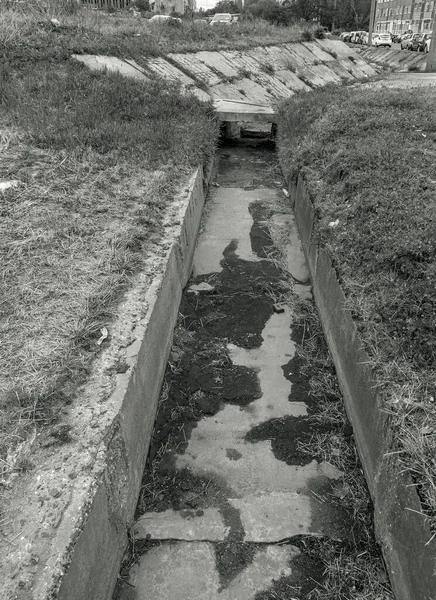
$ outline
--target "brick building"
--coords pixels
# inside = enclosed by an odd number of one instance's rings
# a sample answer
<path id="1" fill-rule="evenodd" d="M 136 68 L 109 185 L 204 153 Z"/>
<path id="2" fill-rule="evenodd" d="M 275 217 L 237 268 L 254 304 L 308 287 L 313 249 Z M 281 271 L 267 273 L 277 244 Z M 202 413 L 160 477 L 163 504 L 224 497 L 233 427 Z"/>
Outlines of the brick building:
<path id="1" fill-rule="evenodd" d="M 375 31 L 379 32 L 384 31 L 388 31 L 392 33 L 401 33 L 410 29 L 415 33 L 430 32 L 435 14 L 436 4 L 435 0 L 426 1 L 404 0 L 378 0 L 375 17 Z"/>

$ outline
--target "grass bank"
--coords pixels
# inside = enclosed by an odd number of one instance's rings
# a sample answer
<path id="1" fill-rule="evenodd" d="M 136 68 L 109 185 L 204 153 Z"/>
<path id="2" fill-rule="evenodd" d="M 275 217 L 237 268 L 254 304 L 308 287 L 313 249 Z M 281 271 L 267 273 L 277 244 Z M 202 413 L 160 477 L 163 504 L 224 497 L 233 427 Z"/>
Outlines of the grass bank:
<path id="1" fill-rule="evenodd" d="M 13 185 L 0 194 L 0 338 L 0 473 L 6 479 L 12 470 L 29 468 L 29 463 L 17 449 L 36 425 L 54 424 L 89 373 L 92 361 L 100 350 L 101 336 L 116 317 L 117 305 L 149 256 L 161 254 L 165 235 L 163 223 L 177 193 L 195 168 L 213 153 L 217 137 L 217 125 L 210 106 L 180 93 L 178 88 L 163 82 L 142 82 L 111 74 L 91 73 L 78 64 L 53 65 L 43 60 L 10 72 L 3 84 L 0 112 L 0 181 L 11 181 Z"/>
<path id="2" fill-rule="evenodd" d="M 405 467 L 410 471 L 420 496 L 423 514 L 436 532 L 436 296 L 435 292 L 436 270 L 436 180 L 433 175 L 436 152 L 436 118 L 433 107 L 434 95 L 430 90 L 420 89 L 419 94 L 406 90 L 324 89 L 305 95 L 299 95 L 283 104 L 279 118 L 279 146 L 282 162 L 294 177 L 299 172 L 303 173 L 317 216 L 314 234 L 318 243 L 327 249 L 337 270 L 346 298 L 347 307 L 353 316 L 371 359 L 379 392 L 395 432 L 396 446 L 391 450 L 400 454 Z"/>
<path id="3" fill-rule="evenodd" d="M 140 61 L 145 56 L 160 56 L 172 52 L 194 52 L 202 50 L 241 49 L 262 45 L 298 41 L 302 39 L 301 26 L 279 27 L 260 21 L 242 21 L 233 24 L 211 27 L 206 23 L 184 20 L 181 25 L 156 24 L 142 18 L 136 18 L 129 15 L 110 15 L 101 11 L 95 11 L 84 8 L 72 14 L 65 13 L 60 4 L 53 3 L 53 7 L 48 11 L 26 10 L 3 10 L 0 14 L 0 55 L 2 54 L 4 69 L 19 68 L 26 64 L 47 61 L 67 61 L 72 53 L 102 54 L 134 59 Z M 60 27 L 53 27 L 50 21 L 51 17 L 59 19 Z"/>

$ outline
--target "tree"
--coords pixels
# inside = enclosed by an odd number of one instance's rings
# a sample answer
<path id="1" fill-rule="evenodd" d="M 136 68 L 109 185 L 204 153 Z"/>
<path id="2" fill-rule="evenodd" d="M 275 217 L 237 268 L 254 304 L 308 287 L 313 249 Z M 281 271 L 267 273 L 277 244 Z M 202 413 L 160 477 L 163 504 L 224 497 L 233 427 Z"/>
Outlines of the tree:
<path id="1" fill-rule="evenodd" d="M 212 14 L 219 13 L 229 13 L 234 14 L 239 13 L 239 8 L 237 4 L 234 0 L 219 0 L 215 6 L 212 10 Z"/>

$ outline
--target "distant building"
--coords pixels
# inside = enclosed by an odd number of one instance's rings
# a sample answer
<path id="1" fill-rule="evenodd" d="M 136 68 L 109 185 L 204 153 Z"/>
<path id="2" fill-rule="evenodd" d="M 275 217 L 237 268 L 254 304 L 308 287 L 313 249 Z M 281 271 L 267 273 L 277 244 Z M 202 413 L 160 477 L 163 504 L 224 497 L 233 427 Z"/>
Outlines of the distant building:
<path id="1" fill-rule="evenodd" d="M 185 0 L 155 0 L 150 2 L 150 7 L 153 12 L 157 14 L 169 15 L 173 13 L 184 14 L 185 12 L 185 6 L 189 5 Z"/>
<path id="2" fill-rule="evenodd" d="M 386 31 L 393 33 L 401 33 L 410 29 L 415 33 L 428 32 L 431 30 L 436 8 L 436 4 L 435 0 L 426 1 L 426 2 L 411 0 L 386 0 L 382 1 L 378 0 L 377 5 L 375 19 L 375 31 L 379 32 Z"/>

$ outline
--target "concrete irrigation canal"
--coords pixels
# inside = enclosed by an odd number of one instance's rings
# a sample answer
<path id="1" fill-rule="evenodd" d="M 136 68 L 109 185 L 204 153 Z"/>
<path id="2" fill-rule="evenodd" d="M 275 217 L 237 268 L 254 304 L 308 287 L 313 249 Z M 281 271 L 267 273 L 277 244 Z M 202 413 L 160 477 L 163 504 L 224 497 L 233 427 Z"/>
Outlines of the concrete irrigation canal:
<path id="1" fill-rule="evenodd" d="M 303 343 L 304 332 L 293 327 L 294 304 L 302 299 L 311 302 L 311 287 L 295 224 L 282 188 L 273 153 L 262 143 L 246 142 L 220 149 L 217 183 L 213 186 L 194 258 L 193 275 L 184 292 L 137 511 L 137 519 L 131 531 L 131 547 L 115 593 L 116 600 L 249 600 L 257 598 L 304 598 L 323 577 L 324 566 L 312 543 L 320 539 L 340 546 L 353 540 L 353 519 L 338 501 L 343 485 L 340 471 L 328 462 L 303 450 L 312 437 L 326 429 L 317 419 L 318 406 L 309 393 L 307 377 L 303 377 L 296 349 Z M 262 593 L 281 589 L 281 595 L 257 596 Z"/>

